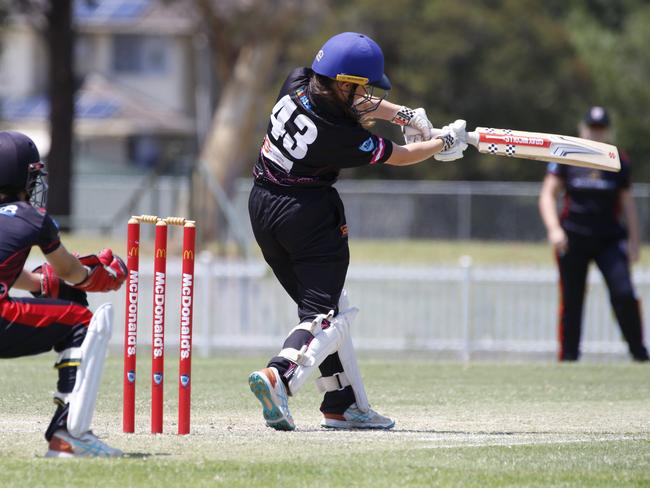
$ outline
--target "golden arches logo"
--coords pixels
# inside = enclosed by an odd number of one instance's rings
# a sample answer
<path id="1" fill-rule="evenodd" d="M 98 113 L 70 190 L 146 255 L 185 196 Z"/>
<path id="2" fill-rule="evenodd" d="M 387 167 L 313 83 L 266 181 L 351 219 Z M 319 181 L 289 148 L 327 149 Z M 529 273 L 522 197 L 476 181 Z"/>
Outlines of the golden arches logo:
<path id="1" fill-rule="evenodd" d="M 139 247 L 137 246 L 132 246 L 129 251 L 128 256 L 132 257 L 133 256 L 138 256 L 139 254 Z"/>
<path id="2" fill-rule="evenodd" d="M 187 259 L 192 260 L 194 259 L 194 252 L 191 250 L 184 250 L 183 253 L 183 259 Z"/>
<path id="3" fill-rule="evenodd" d="M 166 256 L 166 249 L 162 249 L 158 248 L 160 249 L 156 249 L 155 257 L 158 258 L 165 258 Z"/>

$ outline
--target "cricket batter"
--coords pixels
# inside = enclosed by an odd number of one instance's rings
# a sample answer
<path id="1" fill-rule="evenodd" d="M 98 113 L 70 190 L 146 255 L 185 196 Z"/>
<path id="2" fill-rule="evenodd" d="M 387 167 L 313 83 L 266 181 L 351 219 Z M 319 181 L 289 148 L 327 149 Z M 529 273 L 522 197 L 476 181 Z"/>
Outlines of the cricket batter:
<path id="1" fill-rule="evenodd" d="M 630 164 L 625 154 L 621 154 L 621 171 L 617 173 L 550 163 L 543 184 L 539 200 L 539 209 L 548 233 L 548 239 L 555 252 L 559 268 L 561 297 L 559 315 L 559 360 L 564 361 L 575 361 L 579 359 L 582 315 L 587 273 L 590 262 L 595 261 L 604 278 L 609 290 L 611 304 L 631 356 L 637 361 L 648 361 L 648 354 L 643 342 L 642 323 L 640 303 L 631 280 L 630 261 L 635 262 L 639 257 L 639 235 L 637 214 L 630 188 Z M 596 106 L 589 109 L 579 127 L 580 137 L 597 141 L 610 143 L 610 117 L 604 108 Z M 559 216 L 556 203 L 559 193 L 564 193 L 564 206 Z"/>
<path id="2" fill-rule="evenodd" d="M 0 136 L 0 358 L 13 358 L 43 353 L 53 349 L 59 354 L 54 367 L 58 370 L 58 381 L 54 399 L 56 410 L 45 434 L 49 447 L 46 457 L 112 457 L 122 455 L 121 451 L 105 444 L 92 433 L 90 427 L 112 324 L 112 309 L 110 304 L 101 305 L 93 314 L 87 307 L 86 292 L 117 290 L 126 279 L 126 268 L 121 259 L 106 248 L 98 254 L 79 258 L 68 252 L 61 242 L 56 224 L 44 209 L 47 189 L 44 165 L 32 140 L 19 132 L 1 131 Z M 32 272 L 23 268 L 32 246 L 38 246 L 48 261 Z M 30 291 L 36 298 L 14 298 L 9 295 L 11 287 Z"/>
<path id="3" fill-rule="evenodd" d="M 250 375 L 248 385 L 261 403 L 267 425 L 277 430 L 293 430 L 295 425 L 288 407 L 288 396 L 296 395 L 316 367 L 321 375 L 316 381 L 317 387 L 324 396 L 320 409 L 323 415 L 322 426 L 339 429 L 391 429 L 395 422 L 370 408 L 351 341 L 352 323 L 358 309 L 351 307 L 344 289 L 349 260 L 348 231 L 342 200 L 333 186 L 342 168 L 379 165 L 404 166 L 414 164 L 434 156 L 442 161 L 461 158 L 466 146 L 465 121 L 459 120 L 443 128 L 442 134 L 432 139 L 429 122 L 423 109 L 412 109 L 394 104 L 375 94 L 375 90 L 389 91 L 392 85 L 384 72 L 384 59 L 381 49 L 372 39 L 360 33 L 346 32 L 331 37 L 317 53 L 310 68 L 299 68 L 289 73 L 271 113 L 269 125 L 254 170 L 254 183 L 248 202 L 253 231 L 265 259 L 279 281 L 298 306 L 298 324 L 290 330 L 278 354 L 269 361 L 267 367 Z M 402 126 L 407 141 L 405 146 L 396 145 L 364 128 L 369 119 L 383 119 Z"/>

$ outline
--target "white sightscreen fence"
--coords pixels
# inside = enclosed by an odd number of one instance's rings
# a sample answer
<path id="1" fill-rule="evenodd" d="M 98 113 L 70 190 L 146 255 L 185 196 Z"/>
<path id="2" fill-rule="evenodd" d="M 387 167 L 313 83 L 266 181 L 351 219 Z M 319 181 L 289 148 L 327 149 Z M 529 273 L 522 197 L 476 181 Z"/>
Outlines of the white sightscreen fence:
<path id="1" fill-rule="evenodd" d="M 352 303 L 361 309 L 353 325 L 353 336 L 359 350 L 433 351 L 449 352 L 466 359 L 481 353 L 552 353 L 556 351 L 558 293 L 556 269 L 550 268 L 493 267 L 465 266 L 351 266 L 346 284 Z M 263 262 L 222 262 L 204 253 L 196 261 L 194 313 L 194 354 L 211 355 L 224 348 L 244 351 L 254 349 L 278 349 L 286 335 L 297 323 L 296 308 Z M 583 352 L 625 354 L 626 348 L 612 314 L 606 289 L 596 268 L 591 269 L 584 318 Z M 180 262 L 169 258 L 168 268 L 166 318 L 166 344 L 168 354 L 177 354 L 180 307 Z M 142 258 L 141 262 L 138 345 L 151 345 L 152 263 Z M 111 344 L 114 350 L 121 350 L 124 331 L 125 290 L 107 294 L 90 294 L 91 306 L 95 307 L 106 300 L 114 302 L 116 321 Z M 650 268 L 635 271 L 635 279 L 640 297 L 650 303 Z"/>

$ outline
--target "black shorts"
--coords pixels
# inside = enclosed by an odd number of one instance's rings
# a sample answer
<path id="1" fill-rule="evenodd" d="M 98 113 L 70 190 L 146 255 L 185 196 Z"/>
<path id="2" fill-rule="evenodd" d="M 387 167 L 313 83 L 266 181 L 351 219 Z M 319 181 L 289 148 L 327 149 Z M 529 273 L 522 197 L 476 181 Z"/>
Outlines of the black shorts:
<path id="1" fill-rule="evenodd" d="M 254 234 L 265 259 L 282 285 L 298 306 L 300 321 L 310 320 L 319 314 L 327 313 L 331 310 L 337 311 L 337 304 L 345 282 L 349 261 L 348 236 L 343 204 L 336 190 L 332 187 L 314 188 L 287 188 L 255 182 L 249 198 L 249 212 Z"/>

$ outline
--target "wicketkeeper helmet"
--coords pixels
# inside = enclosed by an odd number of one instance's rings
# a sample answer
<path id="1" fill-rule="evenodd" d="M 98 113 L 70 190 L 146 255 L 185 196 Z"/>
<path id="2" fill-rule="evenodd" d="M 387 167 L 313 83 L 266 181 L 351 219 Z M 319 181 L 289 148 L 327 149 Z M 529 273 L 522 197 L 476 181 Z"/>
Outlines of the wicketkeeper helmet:
<path id="1" fill-rule="evenodd" d="M 42 207 L 46 201 L 47 185 L 45 181 L 46 172 L 35 144 L 30 138 L 21 133 L 13 131 L 0 131 L 0 189 L 17 193 L 26 190 L 32 204 L 37 207 Z"/>

